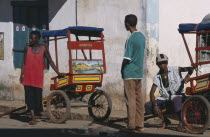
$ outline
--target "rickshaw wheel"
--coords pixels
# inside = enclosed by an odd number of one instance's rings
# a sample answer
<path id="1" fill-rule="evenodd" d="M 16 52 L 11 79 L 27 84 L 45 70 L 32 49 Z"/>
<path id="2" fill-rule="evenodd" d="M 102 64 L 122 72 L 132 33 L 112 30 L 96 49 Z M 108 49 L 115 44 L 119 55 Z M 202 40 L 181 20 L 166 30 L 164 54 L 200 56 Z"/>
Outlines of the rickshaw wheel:
<path id="1" fill-rule="evenodd" d="M 207 130 L 210 124 L 210 105 L 207 99 L 202 96 L 198 95 L 194 95 L 190 97 L 184 102 L 182 110 L 182 121 L 187 131 L 194 134 L 197 134 L 205 132 L 206 128 Z"/>
<path id="2" fill-rule="evenodd" d="M 94 120 L 95 121 L 103 121 L 107 119 L 111 113 L 112 106 L 112 102 L 110 97 L 109 96 L 106 92 L 101 90 L 98 90 L 96 91 L 90 96 L 88 104 L 89 104 L 88 110 L 89 114 Z"/>
<path id="3" fill-rule="evenodd" d="M 52 91 L 52 92 L 47 99 L 47 108 L 46 108 L 48 116 L 52 122 L 57 123 L 62 123 L 66 121 L 70 116 L 70 110 L 71 106 L 70 104 L 70 100 L 66 93 L 64 91 L 56 90 L 54 91 Z"/>

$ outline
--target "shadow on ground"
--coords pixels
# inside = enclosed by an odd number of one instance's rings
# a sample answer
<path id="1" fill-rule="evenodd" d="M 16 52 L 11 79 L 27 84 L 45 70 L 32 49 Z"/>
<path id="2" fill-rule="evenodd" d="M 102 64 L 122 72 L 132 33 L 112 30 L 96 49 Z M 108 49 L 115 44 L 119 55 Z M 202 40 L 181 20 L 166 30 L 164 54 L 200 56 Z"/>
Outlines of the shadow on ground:
<path id="1" fill-rule="evenodd" d="M 130 136 L 135 137 L 176 137 L 176 135 L 168 135 L 158 134 L 140 133 L 129 133 L 115 132 L 111 133 L 105 132 L 100 132 L 92 133 L 91 130 L 87 129 L 88 130 L 80 129 L 0 129 L 0 136 L 5 137 L 27 137 L 31 136 L 44 137 L 68 137 L 72 136 L 77 137 L 98 137 L 102 136 L 115 137 L 126 137 Z M 178 136 L 181 137 L 189 137 L 187 136 Z"/>

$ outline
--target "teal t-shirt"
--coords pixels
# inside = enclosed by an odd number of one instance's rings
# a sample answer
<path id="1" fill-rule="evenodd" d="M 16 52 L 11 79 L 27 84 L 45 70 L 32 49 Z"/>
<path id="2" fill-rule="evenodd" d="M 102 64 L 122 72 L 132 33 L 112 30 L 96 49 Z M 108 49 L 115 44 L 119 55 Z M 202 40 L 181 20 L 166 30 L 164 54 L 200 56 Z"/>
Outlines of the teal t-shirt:
<path id="1" fill-rule="evenodd" d="M 124 76 L 123 79 L 141 79 L 143 77 L 144 61 L 144 55 L 145 43 L 145 39 L 144 35 L 140 32 L 136 32 L 138 31 L 134 32 L 133 32 L 126 42 L 125 50 L 124 59 L 126 59 L 130 60 L 129 64 L 126 65 L 123 71 Z"/>

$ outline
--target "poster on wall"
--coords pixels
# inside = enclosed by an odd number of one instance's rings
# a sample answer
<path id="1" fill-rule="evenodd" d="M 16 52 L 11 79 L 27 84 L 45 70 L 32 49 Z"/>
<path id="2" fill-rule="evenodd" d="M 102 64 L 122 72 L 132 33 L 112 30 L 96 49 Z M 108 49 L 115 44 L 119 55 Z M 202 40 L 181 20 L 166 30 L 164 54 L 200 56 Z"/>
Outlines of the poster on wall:
<path id="1" fill-rule="evenodd" d="M 0 32 L 0 60 L 4 60 L 4 33 L 2 32 Z"/>

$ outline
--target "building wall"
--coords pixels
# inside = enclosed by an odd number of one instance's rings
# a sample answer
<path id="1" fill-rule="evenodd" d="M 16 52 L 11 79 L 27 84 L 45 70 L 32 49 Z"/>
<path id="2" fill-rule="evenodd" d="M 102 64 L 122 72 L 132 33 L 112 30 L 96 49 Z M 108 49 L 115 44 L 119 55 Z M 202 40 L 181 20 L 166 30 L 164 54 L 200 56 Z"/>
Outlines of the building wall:
<path id="1" fill-rule="evenodd" d="M 146 60 L 145 71 L 145 81 L 147 82 L 144 82 L 143 86 L 147 87 L 146 88 L 144 91 L 145 95 L 145 101 L 146 101 L 150 100 L 149 96 L 149 92 L 151 87 L 153 83 L 153 77 L 157 74 L 158 70 L 155 60 L 156 56 L 158 54 L 159 30 L 159 0 L 147 0 L 146 7 L 146 29 L 147 47 L 145 52 L 146 54 L 145 58 L 146 56 L 145 62 Z M 156 93 L 158 93 L 157 91 Z"/>
<path id="2" fill-rule="evenodd" d="M 167 0 L 131 0 L 121 0 L 120 2 L 117 0 L 76 0 L 63 0 L 49 0 L 49 27 L 51 30 L 64 28 L 70 26 L 76 26 L 76 5 L 77 7 L 77 21 L 78 25 L 100 27 L 104 28 L 107 68 L 107 72 L 104 76 L 103 86 L 101 88 L 111 95 L 114 109 L 125 109 L 124 100 L 124 94 L 123 83 L 120 72 L 122 59 L 123 59 L 124 47 L 125 42 L 130 32 L 127 32 L 124 27 L 124 16 L 131 13 L 136 14 L 139 20 L 137 28 L 139 30 L 146 36 L 147 44 L 145 51 L 145 75 L 143 81 L 142 91 L 145 95 L 145 100 L 149 100 L 149 91 L 152 84 L 152 80 L 154 76 L 158 71 L 155 60 L 156 55 L 159 53 L 165 53 L 169 58 L 169 65 L 189 66 L 190 64 L 183 42 L 180 35 L 177 30 L 180 23 L 199 23 L 206 14 L 208 14 L 208 0 L 202 0 L 202 3 L 199 3 L 195 0 L 187 0 L 183 1 L 179 0 L 171 0 L 170 2 Z M 0 31 L 5 33 L 5 59 L 0 61 L 0 87 L 0 99 L 5 100 L 24 100 L 24 93 L 23 86 L 19 84 L 20 69 L 14 69 L 13 62 L 13 34 L 12 11 L 12 7 L 10 4 L 11 0 L 0 0 Z M 66 45 L 66 41 L 62 40 L 58 42 L 59 48 L 59 64 L 61 72 L 67 72 L 68 68 L 68 55 Z M 57 75 L 51 68 L 45 71 L 44 97 L 50 93 L 49 88 L 51 82 L 50 78 Z M 53 60 L 55 59 L 54 54 L 55 56 L 53 43 L 50 43 L 50 50 Z M 191 44 L 194 44 L 194 37 L 190 37 Z M 191 48 L 192 52 L 195 48 Z"/>
<path id="3" fill-rule="evenodd" d="M 0 76 L 0 100 L 23 100 L 24 102 L 24 91 L 23 87 L 19 82 L 20 73 L 20 69 L 14 69 L 13 60 L 13 50 L 12 52 L 13 46 L 13 16 L 12 14 L 13 10 L 11 4 L 10 4 L 12 0 L 1 0 L 0 3 L 0 32 L 4 32 L 4 60 L 0 60 L 0 71 L 1 69 Z M 68 1 L 66 0 L 49 0 L 49 28 L 52 29 L 59 29 L 75 25 L 75 0 Z M 50 91 L 48 90 L 50 89 L 51 77 L 56 76 L 56 73 L 50 68 L 49 70 L 45 70 L 44 89 L 43 95 L 44 97 L 48 95 Z M 60 53 L 62 53 L 63 57 L 63 58 L 67 58 L 66 47 L 66 42 L 61 45 L 65 47 L 61 48 L 59 49 L 61 49 Z M 67 67 L 67 62 L 62 62 L 61 60 L 61 67 L 64 72 Z M 52 56 L 53 60 L 55 59 L 53 50 L 53 46 L 51 43 L 50 51 L 52 52 Z"/>
<path id="4" fill-rule="evenodd" d="M 190 61 L 188 55 L 184 46 L 184 43 L 181 36 L 178 31 L 178 25 L 182 23 L 200 23 L 203 17 L 209 13 L 209 0 L 202 0 L 202 2 L 199 2 L 195 0 L 185 0 L 184 2 L 181 0 L 172 0 L 169 2 L 166 0 L 161 0 L 160 3 L 159 12 L 160 16 L 159 37 L 160 38 L 159 45 L 159 49 L 160 53 L 166 53 L 169 58 L 169 65 L 189 66 L 190 65 Z M 195 43 L 195 38 L 196 37 L 192 36 L 190 37 L 186 37 L 189 39 L 190 45 L 190 49 L 193 54 Z M 193 55 L 194 58 L 194 54 Z"/>
<path id="5" fill-rule="evenodd" d="M 127 14 L 135 14 L 139 20 L 136 28 L 145 34 L 146 30 L 145 24 L 146 26 L 145 13 L 146 15 L 145 6 L 145 2 L 142 0 L 132 0 L 132 2 L 129 0 L 121 0 L 119 3 L 119 0 L 77 0 L 78 16 L 78 25 L 85 26 L 91 26 L 100 27 L 104 28 L 105 44 L 106 60 L 107 68 L 107 72 L 104 76 L 104 79 L 102 89 L 109 93 L 112 98 L 113 104 L 114 109 L 125 109 L 124 98 L 124 88 L 123 81 L 121 77 L 121 72 L 120 74 L 122 60 L 123 58 L 125 42 L 127 38 L 130 34 L 130 32 L 126 31 L 124 24 L 124 19 Z"/>
<path id="6" fill-rule="evenodd" d="M 101 27 L 104 28 L 107 71 L 104 77 L 102 89 L 109 93 L 112 98 L 113 102 L 113 109 L 125 109 L 124 98 L 124 94 L 123 81 L 120 74 L 121 64 L 123 58 L 125 41 L 130 34 L 124 27 L 124 19 L 125 15 L 130 14 L 136 14 L 139 20 L 137 25 L 137 29 L 141 31 L 145 35 L 147 40 L 147 44 L 151 43 L 151 42 L 156 44 L 157 38 L 153 35 L 148 37 L 146 36 L 152 32 L 157 31 L 158 27 L 156 27 L 158 22 L 151 22 L 152 17 L 149 19 L 146 18 L 147 8 L 147 4 L 146 0 L 133 0 L 131 3 L 130 0 L 122 0 L 119 4 L 119 0 L 78 0 L 76 4 L 76 0 L 49 0 L 49 26 L 50 30 L 60 29 L 76 25 L 76 5 L 77 7 L 77 19 L 78 25 L 85 26 Z M 5 5 L 0 8 L 1 13 L 9 10 L 8 14 L 3 17 L 5 18 L 0 17 L 0 30 L 5 32 L 5 60 L 1 61 L 0 69 L 5 71 L 0 73 L 0 77 L 4 77 L 4 79 L 0 79 L 0 99 L 13 100 L 24 100 L 24 91 L 23 87 L 19 82 L 20 69 L 14 69 L 13 62 L 13 54 L 12 50 L 13 46 L 13 38 L 12 7 L 10 4 L 11 0 L 1 0 L 0 6 Z M 61 40 L 58 42 L 59 48 L 59 67 L 61 72 L 68 72 L 68 54 L 66 46 L 66 41 Z M 49 70 L 45 70 L 44 90 L 43 95 L 45 97 L 50 93 L 49 88 L 51 82 L 50 78 L 57 75 L 51 68 Z M 147 64 L 151 62 L 152 58 L 151 57 L 148 61 L 145 57 L 145 76 L 143 80 L 143 92 L 148 95 L 147 88 L 147 72 L 148 74 Z M 156 50 L 152 48 L 145 50 L 145 55 L 149 58 Z M 53 60 L 55 60 L 54 45 L 53 43 L 50 43 L 50 50 Z M 155 7 L 155 1 L 151 1 L 153 5 L 150 10 L 152 13 L 152 9 Z M 148 25 L 152 28 L 147 29 Z M 151 50 L 150 54 L 146 53 Z M 154 38 L 154 42 L 152 42 Z M 157 48 L 156 46 L 153 47 Z"/>
<path id="7" fill-rule="evenodd" d="M 1 1 L 0 2 L 0 10 L 1 14 L 0 21 L 0 31 L 3 32 L 4 32 L 4 60 L 0 60 L 0 71 L 1 69 L 0 76 L 0 99 L 3 99 L 10 100 L 23 98 L 23 94 L 20 94 L 22 87 L 19 83 L 19 70 L 15 70 L 13 66 L 13 54 L 12 50 L 13 48 L 13 32 L 12 13 L 12 7 L 10 4 L 11 1 L 9 0 L 3 0 Z"/>
<path id="8" fill-rule="evenodd" d="M 189 57 L 185 48 L 185 46 L 182 38 L 178 31 L 178 28 L 179 24 L 184 23 L 200 23 L 204 16 L 208 14 L 209 12 L 209 6 L 208 6 L 210 2 L 209 0 L 202 0 L 202 2 L 199 2 L 195 0 L 170 0 L 170 3 L 166 0 L 160 0 L 159 3 L 159 44 L 158 42 L 159 53 L 163 53 L 167 55 L 169 58 L 169 65 L 174 66 L 183 66 L 181 67 L 189 66 L 191 65 Z M 186 37 L 192 57 L 195 58 L 195 35 L 191 35 L 187 34 Z M 210 66 L 208 65 L 203 65 L 201 71 L 202 69 L 203 74 L 206 73 L 210 73 Z M 195 76 L 195 72 L 194 72 L 192 76 Z M 187 75 L 183 72 L 183 76 Z M 186 86 L 185 87 L 189 86 L 189 82 Z"/>
<path id="9" fill-rule="evenodd" d="M 69 26 L 74 26 L 76 25 L 75 0 L 49 0 L 48 4 L 49 12 L 49 29 L 51 30 L 55 30 L 67 28 Z M 69 68 L 68 60 L 69 56 L 68 51 L 66 44 L 67 39 L 64 40 L 58 40 L 58 47 L 59 71 L 64 73 L 68 72 Z M 45 70 L 44 90 L 43 95 L 45 96 L 49 95 L 50 91 L 50 84 L 54 82 L 50 81 L 51 77 L 57 76 L 57 75 L 51 67 L 50 68 L 49 70 Z M 52 58 L 54 61 L 55 63 L 55 55 L 54 42 L 50 42 L 49 47 Z"/>

